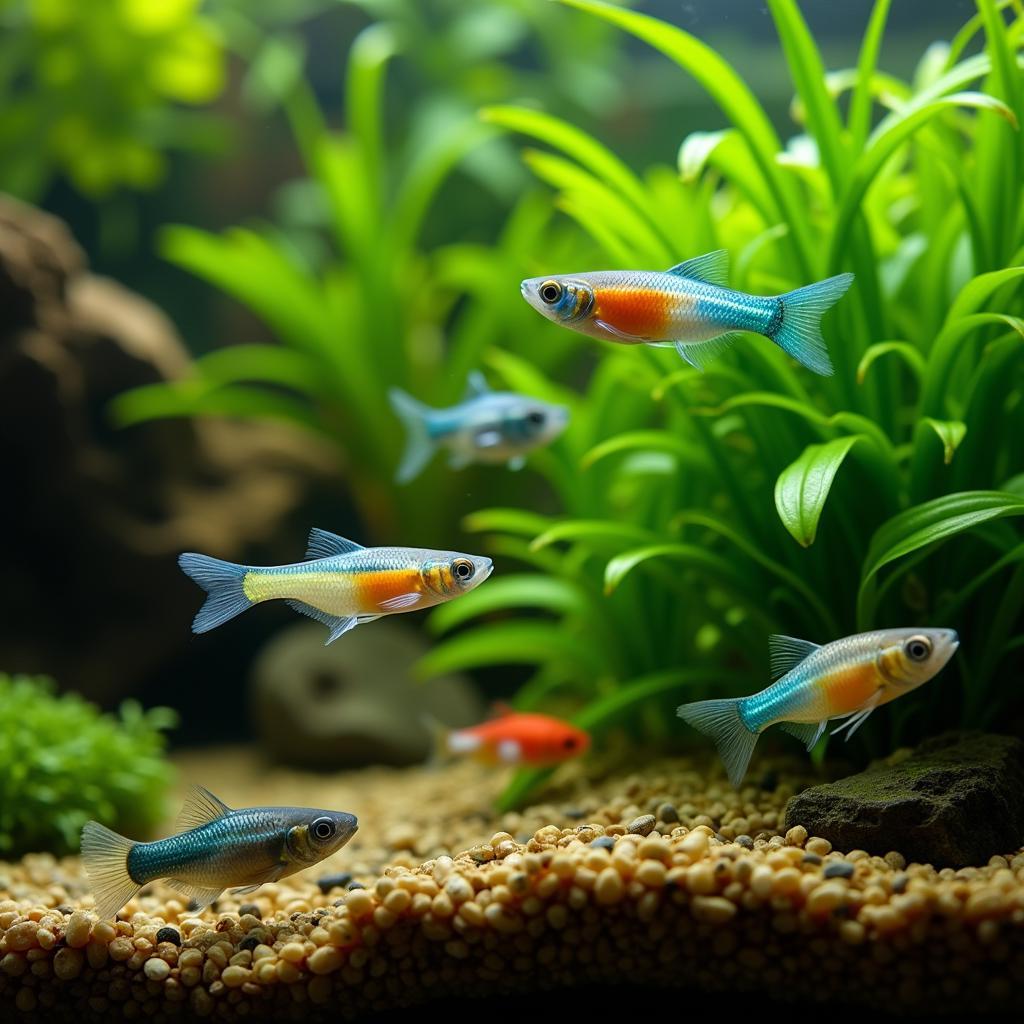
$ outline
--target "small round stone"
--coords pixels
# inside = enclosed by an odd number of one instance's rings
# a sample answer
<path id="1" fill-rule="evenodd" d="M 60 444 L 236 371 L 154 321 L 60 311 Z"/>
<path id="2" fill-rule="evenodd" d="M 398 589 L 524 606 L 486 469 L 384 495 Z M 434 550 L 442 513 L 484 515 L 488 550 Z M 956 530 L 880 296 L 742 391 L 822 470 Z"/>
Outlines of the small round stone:
<path id="1" fill-rule="evenodd" d="M 679 817 L 678 812 L 674 804 L 666 802 L 659 805 L 656 811 L 657 819 L 667 824 L 675 823 L 679 821 Z"/>
<path id="2" fill-rule="evenodd" d="M 635 835 L 647 836 L 652 832 L 656 823 L 656 818 L 652 813 L 635 817 L 627 826 L 627 833 Z"/>
<path id="3" fill-rule="evenodd" d="M 823 870 L 823 874 L 825 878 L 848 878 L 852 877 L 855 871 L 855 865 L 846 860 L 838 859 L 826 863 Z"/>
<path id="4" fill-rule="evenodd" d="M 343 889 L 348 887 L 353 879 L 350 873 L 343 872 L 325 875 L 317 879 L 317 885 L 323 895 L 327 895 L 334 889 Z"/>
<path id="5" fill-rule="evenodd" d="M 167 926 L 160 928 L 156 935 L 156 940 L 157 944 L 164 942 L 170 943 L 176 946 L 180 946 L 181 942 L 181 937 L 179 931 L 172 927 Z"/>
<path id="6" fill-rule="evenodd" d="M 170 973 L 170 965 L 164 960 L 158 957 L 154 957 L 145 961 L 143 968 L 146 978 L 153 981 L 163 981 L 169 977 Z"/>
<path id="7" fill-rule="evenodd" d="M 613 836 L 603 835 L 592 840 L 589 845 L 594 848 L 602 848 L 611 850 L 615 844 L 615 840 Z"/>

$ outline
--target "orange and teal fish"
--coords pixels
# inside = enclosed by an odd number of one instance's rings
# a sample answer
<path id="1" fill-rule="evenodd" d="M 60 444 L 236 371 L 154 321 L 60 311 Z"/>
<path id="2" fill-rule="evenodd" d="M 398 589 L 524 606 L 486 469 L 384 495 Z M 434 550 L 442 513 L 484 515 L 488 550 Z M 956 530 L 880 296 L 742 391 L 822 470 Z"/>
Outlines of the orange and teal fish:
<path id="1" fill-rule="evenodd" d="M 528 279 L 521 283 L 521 291 L 527 302 L 548 319 L 585 334 L 612 342 L 674 347 L 683 359 L 700 370 L 733 342 L 736 332 L 746 331 L 764 335 L 808 369 L 825 376 L 834 372 L 820 331 L 820 317 L 844 295 L 854 278 L 846 272 L 778 296 L 758 296 L 726 288 L 729 255 L 722 249 L 685 261 L 664 272 L 636 271 L 601 271 Z"/>
<path id="2" fill-rule="evenodd" d="M 395 547 L 366 548 L 333 533 L 315 528 L 310 533 L 305 562 L 269 567 L 242 565 L 191 552 L 179 556 L 180 568 L 210 595 L 193 620 L 193 632 L 205 633 L 260 602 L 284 599 L 295 611 L 324 623 L 329 629 L 328 644 L 352 628 L 385 615 L 433 607 L 474 589 L 490 575 L 493 567 L 489 558 L 450 551 Z"/>
<path id="3" fill-rule="evenodd" d="M 441 737 L 441 746 L 444 754 L 470 756 L 484 763 L 541 766 L 552 766 L 579 756 L 586 752 L 590 744 L 590 737 L 586 732 L 564 721 L 540 713 L 527 713 L 504 709 L 497 717 L 476 726 L 450 731 Z"/>
<path id="4" fill-rule="evenodd" d="M 834 732 L 847 731 L 847 740 L 875 709 L 927 682 L 945 666 L 959 645 L 958 633 L 950 629 L 893 628 L 854 635 L 821 646 L 791 637 L 773 636 L 770 640 L 771 668 L 775 682 L 760 692 L 744 698 L 708 700 L 681 705 L 677 714 L 695 728 L 714 738 L 731 783 L 737 787 L 744 777 L 759 734 L 775 723 L 805 743 L 809 751 L 816 743 L 830 719 L 846 719 Z"/>

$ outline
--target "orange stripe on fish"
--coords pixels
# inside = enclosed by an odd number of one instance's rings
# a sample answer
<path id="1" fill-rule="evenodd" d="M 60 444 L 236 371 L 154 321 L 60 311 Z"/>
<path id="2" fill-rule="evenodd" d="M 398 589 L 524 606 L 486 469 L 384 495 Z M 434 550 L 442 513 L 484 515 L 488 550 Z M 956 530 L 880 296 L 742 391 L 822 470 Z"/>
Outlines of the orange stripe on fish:
<path id="1" fill-rule="evenodd" d="M 622 333 L 639 339 L 664 339 L 677 303 L 689 304 L 689 300 L 684 296 L 673 295 L 662 290 L 650 288 L 597 288 L 595 292 L 594 317 L 610 325 Z"/>

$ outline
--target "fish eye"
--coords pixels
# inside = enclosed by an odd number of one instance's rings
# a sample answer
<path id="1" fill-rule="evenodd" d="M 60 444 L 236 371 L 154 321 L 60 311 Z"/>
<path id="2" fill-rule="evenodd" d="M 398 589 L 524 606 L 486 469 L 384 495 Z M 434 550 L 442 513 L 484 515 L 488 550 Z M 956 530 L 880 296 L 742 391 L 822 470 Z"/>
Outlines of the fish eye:
<path id="1" fill-rule="evenodd" d="M 321 817 L 314 820 L 311 826 L 311 831 L 314 838 L 320 841 L 326 841 L 332 838 L 335 833 L 335 824 L 329 817 Z"/>
<path id="2" fill-rule="evenodd" d="M 925 636 L 913 636 L 907 640 L 904 646 L 904 651 L 911 660 L 917 662 L 922 662 L 930 655 L 932 648 L 932 642 Z"/>
<path id="3" fill-rule="evenodd" d="M 547 281 L 542 284 L 539 290 L 539 294 L 542 300 L 547 304 L 551 305 L 558 301 L 562 294 L 563 290 L 562 286 L 556 281 Z"/>
<path id="4" fill-rule="evenodd" d="M 454 561 L 452 567 L 453 574 L 459 581 L 467 581 L 473 577 L 475 570 L 473 564 L 467 559 L 460 559 Z"/>
<path id="5" fill-rule="evenodd" d="M 574 737 L 567 737 L 563 742 L 563 747 L 568 750 L 573 749 L 576 745 L 576 741 Z"/>
<path id="6" fill-rule="evenodd" d="M 539 411 L 531 411 L 526 417 L 527 422 L 533 425 L 541 425 L 545 422 L 545 417 L 543 413 Z"/>

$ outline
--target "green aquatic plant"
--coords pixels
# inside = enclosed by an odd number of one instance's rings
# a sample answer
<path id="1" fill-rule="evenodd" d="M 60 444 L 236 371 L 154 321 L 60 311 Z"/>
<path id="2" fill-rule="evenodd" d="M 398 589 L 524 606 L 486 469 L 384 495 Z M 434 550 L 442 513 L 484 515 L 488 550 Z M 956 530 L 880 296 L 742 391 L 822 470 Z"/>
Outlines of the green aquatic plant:
<path id="1" fill-rule="evenodd" d="M 737 70 L 709 46 L 677 27 L 598 0 L 564 0 L 652 45 L 700 84 L 722 112 L 720 126 L 682 138 L 676 167 L 656 166 L 640 176 L 595 138 L 539 109 L 504 106 L 483 111 L 484 122 L 540 143 L 523 157 L 579 232 L 578 252 L 599 257 L 567 266 L 536 250 L 524 257 L 524 276 L 598 265 L 656 269 L 719 247 L 733 254 L 733 286 L 773 294 L 847 269 L 856 272 L 855 286 L 824 325 L 836 376 L 819 378 L 799 370 L 776 347 L 752 337 L 701 373 L 664 350 L 604 348 L 585 394 L 570 394 L 528 360 L 495 350 L 489 359 L 508 384 L 572 406 L 572 423 L 559 449 L 538 462 L 562 502 L 558 516 L 505 508 L 473 513 L 465 526 L 490 535 L 491 553 L 517 559 L 535 572 L 499 573 L 489 585 L 432 615 L 438 634 L 482 618 L 439 644 L 420 666 L 424 675 L 504 662 L 536 669 L 514 703 L 583 708 L 574 721 L 595 730 L 628 724 L 654 739 L 680 727 L 673 706 L 699 697 L 754 692 L 768 681 L 767 634 L 783 633 L 821 642 L 878 626 L 925 624 L 957 628 L 963 644 L 941 678 L 875 715 L 855 741 L 866 753 L 947 725 L 992 725 L 1022 706 L 1016 681 L 1024 664 L 1024 428 L 1024 264 L 1022 15 L 1018 5 L 985 0 L 953 41 L 928 48 L 909 83 L 878 70 L 889 0 L 876 1 L 855 68 L 829 72 L 794 0 L 768 0 L 796 92 L 792 111 L 800 132 L 785 144 Z M 504 800 L 511 804 L 542 776 L 530 771 L 517 776 Z M 533 333 L 551 337 L 553 329 L 538 321 Z"/>
<path id="2" fill-rule="evenodd" d="M 385 86 L 395 63 L 409 63 L 416 44 L 403 17 L 394 24 L 384 20 L 360 32 L 345 64 L 343 130 L 333 130 L 294 57 L 286 72 L 262 77 L 286 115 L 308 177 L 284 192 L 284 206 L 303 209 L 306 233 L 267 227 L 235 228 L 220 234 L 180 225 L 165 228 L 160 245 L 165 258 L 210 282 L 247 307 L 272 329 L 280 344 L 231 344 L 199 357 L 189 379 L 135 389 L 116 400 L 113 415 L 122 426 L 171 415 L 279 418 L 309 431 L 336 451 L 367 539 L 411 538 L 422 544 L 448 543 L 466 478 L 449 473 L 440 460 L 407 488 L 396 490 L 392 481 L 407 439 L 387 399 L 389 388 L 400 387 L 436 406 L 456 403 L 486 347 L 516 338 L 542 367 L 551 368 L 573 342 L 560 339 L 539 349 L 528 344 L 533 314 L 507 286 L 522 250 L 538 246 L 541 235 L 556 252 L 560 233 L 549 231 L 550 206 L 530 193 L 519 200 L 497 243 L 463 242 L 432 247 L 426 237 L 429 212 L 450 175 L 470 153 L 478 158 L 498 133 L 455 104 L 400 124 L 400 142 L 386 110 Z M 282 47 L 234 19 L 234 44 L 265 63 L 267 50 Z"/>
<path id="3" fill-rule="evenodd" d="M 0 0 L 0 179 L 5 190 L 37 202 L 56 176 L 65 176 L 82 194 L 100 199 L 119 188 L 149 189 L 162 179 L 168 150 L 206 144 L 211 136 L 210 125 L 201 114 L 186 108 L 209 103 L 221 92 L 225 76 L 223 48 L 213 22 L 199 12 L 199 0 Z"/>
<path id="4" fill-rule="evenodd" d="M 82 827 L 90 818 L 133 835 L 146 835 L 165 815 L 164 801 L 173 773 L 163 756 L 166 742 L 165 731 L 175 725 L 178 717 L 168 708 L 143 709 L 134 701 L 124 701 L 117 715 L 105 714 L 73 692 L 57 696 L 53 682 L 45 678 L 0 674 L 0 851 L 0 857 L 10 860 L 27 852 L 48 851 L 60 856 L 77 850 Z"/>

